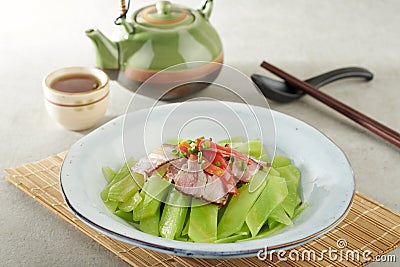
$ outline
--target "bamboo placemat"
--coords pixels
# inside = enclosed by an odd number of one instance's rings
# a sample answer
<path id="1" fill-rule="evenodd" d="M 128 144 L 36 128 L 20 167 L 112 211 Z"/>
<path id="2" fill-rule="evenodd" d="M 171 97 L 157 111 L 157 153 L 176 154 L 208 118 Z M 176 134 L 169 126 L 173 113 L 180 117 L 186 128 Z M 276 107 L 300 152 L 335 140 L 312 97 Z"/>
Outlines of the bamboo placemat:
<path id="1" fill-rule="evenodd" d="M 350 212 L 341 224 L 328 233 L 317 239 L 294 249 L 299 253 L 312 251 L 321 256 L 322 250 L 336 249 L 344 254 L 348 251 L 357 251 L 361 253 L 368 250 L 371 254 L 366 258 L 349 255 L 341 260 L 335 260 L 331 257 L 325 257 L 307 262 L 299 260 L 292 261 L 286 253 L 287 261 L 279 260 L 275 253 L 272 260 L 260 261 L 257 257 L 233 259 L 204 259 L 179 257 L 155 252 L 118 241 L 99 233 L 86 225 L 74 216 L 67 207 L 59 190 L 59 182 L 58 178 L 60 169 L 65 153 L 50 157 L 34 163 L 28 163 L 15 169 L 6 169 L 8 180 L 29 195 L 86 234 L 114 253 L 128 263 L 137 266 L 259 266 L 263 265 L 278 266 L 363 266 L 372 261 L 376 257 L 387 253 L 400 245 L 400 215 L 378 203 L 357 192 L 354 199 Z M 296 253 L 291 256 L 296 258 Z M 345 247 L 341 247 L 344 241 Z"/>

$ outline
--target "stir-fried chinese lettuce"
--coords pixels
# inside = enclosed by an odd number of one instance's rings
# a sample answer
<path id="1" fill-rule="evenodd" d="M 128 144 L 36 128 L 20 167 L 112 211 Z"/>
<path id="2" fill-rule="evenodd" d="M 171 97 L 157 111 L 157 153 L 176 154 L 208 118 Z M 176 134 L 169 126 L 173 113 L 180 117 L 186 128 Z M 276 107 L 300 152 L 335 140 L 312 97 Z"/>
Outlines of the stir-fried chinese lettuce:
<path id="1" fill-rule="evenodd" d="M 109 167 L 103 167 L 103 173 L 108 184 L 100 195 L 104 203 L 111 212 L 125 220 L 142 231 L 156 236 L 183 241 L 210 243 L 228 243 L 263 238 L 271 235 L 285 227 L 289 227 L 293 224 L 293 220 L 307 206 L 302 203 L 300 192 L 300 171 L 291 162 L 289 158 L 281 155 L 275 155 L 270 168 L 259 170 L 251 179 L 249 183 L 238 186 L 238 193 L 231 196 L 226 205 L 222 207 L 183 194 L 174 188 L 173 184 L 162 177 L 165 168 L 158 170 L 144 182 L 143 175 L 129 171 L 135 162 L 131 159 L 124 163 L 119 170 L 115 171 Z M 268 161 L 268 156 L 259 140 L 250 140 L 244 143 L 240 137 L 218 141 L 219 145 L 226 145 L 242 153 L 264 161 Z M 182 140 L 174 139 L 170 142 L 177 145 Z"/>

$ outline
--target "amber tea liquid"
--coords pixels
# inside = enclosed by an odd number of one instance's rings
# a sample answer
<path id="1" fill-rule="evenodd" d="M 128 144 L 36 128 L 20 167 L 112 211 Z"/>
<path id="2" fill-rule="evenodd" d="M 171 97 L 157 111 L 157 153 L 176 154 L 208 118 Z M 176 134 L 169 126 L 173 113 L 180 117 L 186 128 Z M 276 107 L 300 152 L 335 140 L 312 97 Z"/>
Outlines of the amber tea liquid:
<path id="1" fill-rule="evenodd" d="M 87 74 L 72 74 L 74 75 L 70 75 L 62 76 L 51 83 L 51 88 L 52 88 L 58 91 L 71 93 L 75 93 L 88 92 L 97 89 L 100 85 L 100 81 L 95 77 L 91 75 Z"/>

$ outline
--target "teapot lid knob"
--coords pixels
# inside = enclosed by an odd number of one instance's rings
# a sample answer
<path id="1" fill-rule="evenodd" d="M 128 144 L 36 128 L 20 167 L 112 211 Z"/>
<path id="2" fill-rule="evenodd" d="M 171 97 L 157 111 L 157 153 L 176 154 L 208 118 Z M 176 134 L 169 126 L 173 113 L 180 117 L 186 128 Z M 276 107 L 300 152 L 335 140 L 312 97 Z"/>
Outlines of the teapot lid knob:
<path id="1" fill-rule="evenodd" d="M 162 0 L 163 1 L 159 1 L 154 5 L 148 6 L 141 9 L 134 16 L 135 21 L 142 25 L 153 27 L 163 27 L 161 28 L 171 27 L 171 28 L 184 25 L 190 25 L 194 20 L 194 16 L 191 10 L 185 8 L 180 6 L 174 5 L 171 2 Z"/>
<path id="2" fill-rule="evenodd" d="M 165 15 L 170 14 L 170 13 L 172 9 L 172 4 L 168 1 L 158 1 L 156 4 L 156 9 L 158 14 L 163 15 Z"/>

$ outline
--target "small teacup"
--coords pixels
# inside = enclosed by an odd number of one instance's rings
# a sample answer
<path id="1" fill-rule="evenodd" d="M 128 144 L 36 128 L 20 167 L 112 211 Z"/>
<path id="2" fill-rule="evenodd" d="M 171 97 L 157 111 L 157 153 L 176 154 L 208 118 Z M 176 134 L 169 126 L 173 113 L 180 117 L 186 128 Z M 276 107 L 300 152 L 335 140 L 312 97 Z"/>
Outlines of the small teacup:
<path id="1" fill-rule="evenodd" d="M 46 109 L 50 116 L 56 121 L 68 129 L 77 131 L 87 129 L 96 125 L 104 115 L 107 109 L 109 98 L 109 78 L 106 73 L 97 68 L 89 67 L 69 67 L 56 70 L 46 75 L 43 80 L 42 84 Z"/>

